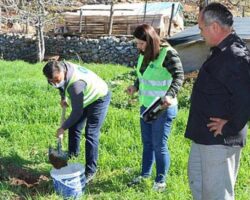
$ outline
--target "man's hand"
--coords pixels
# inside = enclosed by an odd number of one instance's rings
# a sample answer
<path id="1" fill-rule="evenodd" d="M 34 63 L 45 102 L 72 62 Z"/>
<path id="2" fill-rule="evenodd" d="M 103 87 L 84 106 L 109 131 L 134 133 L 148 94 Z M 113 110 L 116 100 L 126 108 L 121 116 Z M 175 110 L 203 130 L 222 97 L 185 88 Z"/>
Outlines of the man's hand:
<path id="1" fill-rule="evenodd" d="M 66 99 L 63 99 L 63 101 L 62 99 L 60 103 L 61 107 L 65 107 L 65 108 L 69 106 Z"/>
<path id="2" fill-rule="evenodd" d="M 63 128 L 59 128 L 57 131 L 56 136 L 57 138 L 61 138 L 62 140 L 64 133 L 65 130 Z"/>
<path id="3" fill-rule="evenodd" d="M 137 88 L 135 86 L 131 85 L 124 91 L 128 94 L 131 95 L 133 95 L 137 90 Z"/>
<path id="4" fill-rule="evenodd" d="M 214 137 L 216 137 L 218 135 L 222 135 L 222 129 L 224 125 L 229 121 L 227 120 L 223 120 L 225 119 L 211 117 L 211 119 L 210 117 L 211 122 L 207 124 L 207 127 L 210 129 L 208 130 L 214 133 Z"/>

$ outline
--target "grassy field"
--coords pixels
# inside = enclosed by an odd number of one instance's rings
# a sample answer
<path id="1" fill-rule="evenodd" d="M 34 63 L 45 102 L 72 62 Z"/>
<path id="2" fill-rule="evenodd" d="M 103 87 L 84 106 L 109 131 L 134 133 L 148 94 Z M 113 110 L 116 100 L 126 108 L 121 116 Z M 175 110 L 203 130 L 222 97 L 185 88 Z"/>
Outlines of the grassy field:
<path id="1" fill-rule="evenodd" d="M 34 65 L 19 61 L 12 62 L 0 61 L 0 103 L 1 107 L 0 116 L 0 200 L 18 200 L 26 199 L 51 200 L 62 199 L 55 194 L 52 181 L 49 173 L 52 167 L 48 162 L 48 149 L 49 145 L 55 146 L 56 142 L 55 133 L 59 125 L 61 109 L 59 103 L 60 99 L 57 91 L 49 86 L 42 74 L 43 63 Z M 100 140 L 99 165 L 98 173 L 94 182 L 87 186 L 83 199 L 114 200 L 151 200 L 155 199 L 176 200 L 192 200 L 188 185 L 186 169 L 190 143 L 183 135 L 188 114 L 189 98 L 192 84 L 187 82 L 179 95 L 180 108 L 178 116 L 174 123 L 171 136 L 169 140 L 169 146 L 171 154 L 171 166 L 167 181 L 167 190 L 161 194 L 152 191 L 154 172 L 151 180 L 147 181 L 136 187 L 132 188 L 127 187 L 127 183 L 139 173 L 142 147 L 140 138 L 138 104 L 136 96 L 132 98 L 125 95 L 124 90 L 134 79 L 132 69 L 115 65 L 86 65 L 106 80 L 113 92 L 112 101 L 107 118 L 103 127 Z M 248 144 L 243 152 L 241 166 L 236 187 L 236 200 L 249 200 L 250 188 L 250 177 L 249 173 L 250 163 L 250 145 Z M 69 161 L 84 163 L 84 140 L 82 140 L 81 156 L 75 160 Z M 65 137 L 63 146 L 65 151 L 67 146 L 67 140 Z"/>

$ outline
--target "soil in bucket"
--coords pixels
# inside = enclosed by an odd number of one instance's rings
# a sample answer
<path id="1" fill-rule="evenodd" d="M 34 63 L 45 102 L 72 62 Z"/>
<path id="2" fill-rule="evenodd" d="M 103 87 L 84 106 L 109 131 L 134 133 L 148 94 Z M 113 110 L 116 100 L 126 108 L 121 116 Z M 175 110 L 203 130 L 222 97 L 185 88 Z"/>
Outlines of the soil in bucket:
<path id="1" fill-rule="evenodd" d="M 61 195 L 64 199 L 69 199 L 67 198 L 74 199 L 79 199 L 84 193 L 86 183 L 85 170 L 84 166 L 82 164 L 76 163 L 69 163 L 68 165 L 59 169 L 52 169 L 50 173 L 51 176 L 53 180 L 54 188 L 57 194 Z"/>
<path id="2" fill-rule="evenodd" d="M 67 158 L 65 154 L 64 156 L 61 152 L 60 154 L 57 150 L 51 148 L 49 151 L 49 161 L 53 166 L 54 168 L 59 169 L 63 167 L 67 166 Z"/>

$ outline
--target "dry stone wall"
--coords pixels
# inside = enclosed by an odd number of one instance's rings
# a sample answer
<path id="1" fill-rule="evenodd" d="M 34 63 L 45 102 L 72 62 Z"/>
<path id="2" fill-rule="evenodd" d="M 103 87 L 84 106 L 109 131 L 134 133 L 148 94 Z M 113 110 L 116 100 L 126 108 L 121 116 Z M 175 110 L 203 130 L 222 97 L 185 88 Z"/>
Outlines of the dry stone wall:
<path id="1" fill-rule="evenodd" d="M 77 37 L 65 37 L 60 36 L 56 37 L 45 37 L 46 55 L 59 55 L 60 59 L 73 60 L 77 60 L 81 59 L 84 63 L 109 63 L 120 64 L 128 66 L 135 66 L 137 61 L 138 51 L 133 41 L 125 37 L 118 38 L 116 37 L 102 37 L 98 39 L 89 39 Z M 28 38 L 21 35 L 0 35 L 0 58 L 7 60 L 24 60 L 30 62 L 36 62 L 36 54 L 37 50 L 35 38 Z"/>

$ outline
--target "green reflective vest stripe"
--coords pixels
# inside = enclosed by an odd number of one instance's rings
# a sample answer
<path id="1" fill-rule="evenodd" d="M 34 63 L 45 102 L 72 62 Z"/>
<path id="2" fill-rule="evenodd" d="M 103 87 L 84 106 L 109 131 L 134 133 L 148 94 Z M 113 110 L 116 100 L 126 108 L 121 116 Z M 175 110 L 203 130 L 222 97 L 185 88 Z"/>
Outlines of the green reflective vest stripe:
<path id="1" fill-rule="evenodd" d="M 147 84 L 145 85 L 159 86 L 163 86 L 171 84 L 172 81 L 170 80 L 156 81 L 147 80 L 141 79 L 139 78 L 140 83 Z"/>
<path id="2" fill-rule="evenodd" d="M 169 47 L 162 47 L 160 51 L 159 55 L 156 60 L 150 62 L 147 67 L 143 74 L 141 74 L 140 70 L 144 57 L 141 53 L 138 60 L 138 61 L 136 70 L 138 79 L 139 79 L 139 97 L 140 105 L 147 107 L 158 97 L 164 97 L 166 93 L 170 86 L 172 81 L 172 75 L 168 72 L 166 68 L 163 67 L 163 63 L 167 54 L 167 50 L 168 51 L 173 48 Z"/>
<path id="3" fill-rule="evenodd" d="M 83 90 L 84 95 L 83 106 L 84 104 L 84 108 L 98 99 L 105 96 L 108 92 L 108 87 L 104 80 L 103 80 L 99 77 L 93 72 L 81 66 L 70 63 L 70 64 L 73 68 L 73 74 L 70 80 L 69 79 L 69 83 L 66 88 L 67 94 L 69 96 L 67 89 L 74 83 L 80 80 L 84 81 L 86 83 L 86 87 L 84 91 Z"/>
<path id="4" fill-rule="evenodd" d="M 165 95 L 166 93 L 166 91 L 139 91 L 139 95 L 142 96 L 146 96 L 159 97 L 160 96 L 161 97 Z"/>

